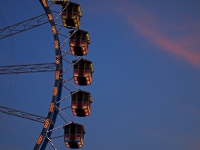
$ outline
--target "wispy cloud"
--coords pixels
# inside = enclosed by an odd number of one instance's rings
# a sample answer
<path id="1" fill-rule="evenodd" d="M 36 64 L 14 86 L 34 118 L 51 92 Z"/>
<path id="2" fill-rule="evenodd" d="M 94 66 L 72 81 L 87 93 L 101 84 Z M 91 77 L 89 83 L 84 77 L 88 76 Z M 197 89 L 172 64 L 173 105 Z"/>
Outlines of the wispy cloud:
<path id="1" fill-rule="evenodd" d="M 189 141 L 187 143 L 187 147 L 193 150 L 200 150 L 200 137 L 194 137 Z"/>
<path id="2" fill-rule="evenodd" d="M 168 102 L 169 105 L 175 108 L 177 108 L 177 107 L 185 110 L 196 115 L 200 116 L 200 110 L 194 107 L 187 105 L 182 102 L 177 101 L 173 100 L 174 101 L 170 100 Z"/>
<path id="3" fill-rule="evenodd" d="M 141 136 L 146 137 L 158 139 L 164 141 L 164 142 L 174 144 L 174 143 L 180 145 L 178 146 L 186 147 L 193 150 L 200 150 L 200 137 L 197 137 L 193 135 L 184 133 L 180 134 L 175 135 L 177 136 L 171 134 L 171 132 L 168 132 L 157 129 L 152 130 L 143 128 L 139 128 L 139 133 L 140 131 Z"/>
<path id="4" fill-rule="evenodd" d="M 190 63 L 199 67 L 200 67 L 200 20 L 197 21 L 183 24 L 183 23 L 179 24 L 178 22 L 174 23 L 172 23 L 168 22 L 165 26 L 160 26 L 159 22 L 163 21 L 164 18 L 158 18 L 155 16 L 149 11 L 136 5 L 133 3 L 127 0 L 126 2 L 121 3 L 118 5 L 113 6 L 113 8 L 116 12 L 120 13 L 133 28 L 136 31 L 140 34 L 147 39 L 161 50 L 163 50 L 182 58 L 183 59 Z"/>

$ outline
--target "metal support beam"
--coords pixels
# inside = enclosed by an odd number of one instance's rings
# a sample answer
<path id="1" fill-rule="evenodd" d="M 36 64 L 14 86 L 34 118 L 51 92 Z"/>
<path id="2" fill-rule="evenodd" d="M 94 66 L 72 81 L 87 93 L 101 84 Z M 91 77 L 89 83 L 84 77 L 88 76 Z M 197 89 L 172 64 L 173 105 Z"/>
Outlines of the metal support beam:
<path id="1" fill-rule="evenodd" d="M 16 65 L 4 66 L 0 66 L 0 74 L 13 74 L 26 73 L 41 72 L 45 72 L 56 71 L 56 64 L 54 63 L 43 63 L 41 64 L 30 64 Z"/>
<path id="2" fill-rule="evenodd" d="M 27 119 L 38 122 L 43 123 L 45 122 L 46 118 L 41 116 L 25 112 L 22 111 L 9 108 L 8 107 L 0 106 L 0 112 L 15 116 Z"/>
<path id="3" fill-rule="evenodd" d="M 2 29 L 0 29 L 0 39 L 2 39 L 13 35 L 19 33 L 30 29 L 33 28 L 37 27 L 44 24 L 48 23 L 50 21 L 46 18 L 46 14 L 42 14 L 42 15 L 37 16 L 24 21 L 18 23 L 4 28 Z M 44 19 L 45 17 L 45 21 Z"/>

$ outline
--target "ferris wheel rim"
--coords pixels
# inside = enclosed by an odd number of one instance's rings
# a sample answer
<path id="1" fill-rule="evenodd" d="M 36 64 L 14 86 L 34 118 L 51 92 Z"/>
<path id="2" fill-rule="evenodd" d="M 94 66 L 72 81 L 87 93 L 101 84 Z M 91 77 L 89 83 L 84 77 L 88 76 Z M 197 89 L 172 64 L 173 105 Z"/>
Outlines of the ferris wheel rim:
<path id="1" fill-rule="evenodd" d="M 62 92 L 62 85 L 61 83 L 63 75 L 62 72 L 62 57 L 61 53 L 60 44 L 58 33 L 56 28 L 56 24 L 53 18 L 53 16 L 49 6 L 46 0 L 39 0 L 48 18 L 50 25 L 52 29 L 52 33 L 54 40 L 55 50 L 54 48 L 55 52 L 56 69 L 55 75 L 56 77 L 56 72 L 59 72 L 59 78 L 55 78 L 54 87 L 54 92 L 56 87 L 57 89 L 57 93 L 55 96 L 53 92 L 53 94 L 52 99 L 50 105 L 49 111 L 47 115 L 46 120 L 43 127 L 39 137 L 33 149 L 36 150 L 40 149 L 43 150 L 46 148 L 49 139 L 44 135 L 48 133 L 48 137 L 50 137 L 52 132 L 46 132 L 53 129 L 57 118 L 57 114 L 55 107 L 59 108 L 60 104 L 61 103 L 55 103 L 58 102 L 60 100 Z M 50 126 L 50 122 L 53 122 L 54 124 L 51 124 Z M 46 128 L 46 126 L 47 122 L 48 124 Z M 54 107 L 53 109 L 52 111 L 52 107 Z M 60 61 L 59 62 L 59 63 L 56 62 Z"/>

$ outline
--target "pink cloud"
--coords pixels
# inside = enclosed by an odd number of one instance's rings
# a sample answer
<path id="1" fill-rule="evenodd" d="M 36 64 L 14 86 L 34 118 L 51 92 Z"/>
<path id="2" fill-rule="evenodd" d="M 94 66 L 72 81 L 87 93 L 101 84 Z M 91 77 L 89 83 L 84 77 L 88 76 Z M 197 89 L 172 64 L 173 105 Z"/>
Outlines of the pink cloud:
<path id="1" fill-rule="evenodd" d="M 163 18 L 159 19 L 154 16 L 147 10 L 138 6 L 127 0 L 119 5 L 115 5 L 113 8 L 116 12 L 120 13 L 133 28 L 136 31 L 141 35 L 147 39 L 161 50 L 167 51 L 168 52 L 179 57 L 196 66 L 200 67 L 200 20 L 194 22 L 182 24 L 176 24 L 167 22 L 166 26 L 162 26 L 158 23 L 163 21 Z"/>
<path id="2" fill-rule="evenodd" d="M 187 142 L 187 147 L 193 150 L 200 150 L 200 137 L 193 137 L 195 138 L 191 138 L 193 139 Z"/>
<path id="3" fill-rule="evenodd" d="M 200 137 L 197 137 L 193 135 L 182 133 L 183 134 L 179 134 L 175 136 L 170 133 L 170 132 L 163 131 L 156 129 L 152 130 L 152 129 L 139 128 L 139 129 L 141 136 L 146 137 L 154 138 L 164 141 L 164 142 L 174 144 L 174 143 L 179 145 L 182 146 L 186 147 L 193 150 L 200 150 Z"/>
<path id="4" fill-rule="evenodd" d="M 189 106 L 183 103 L 184 102 L 180 102 L 173 100 L 174 101 L 170 100 L 172 101 L 168 101 L 169 105 L 171 105 L 171 106 L 176 108 L 177 107 L 181 108 L 182 109 L 187 110 L 187 111 L 197 115 L 200 116 L 200 110 L 198 110 L 198 109 L 191 106 Z"/>

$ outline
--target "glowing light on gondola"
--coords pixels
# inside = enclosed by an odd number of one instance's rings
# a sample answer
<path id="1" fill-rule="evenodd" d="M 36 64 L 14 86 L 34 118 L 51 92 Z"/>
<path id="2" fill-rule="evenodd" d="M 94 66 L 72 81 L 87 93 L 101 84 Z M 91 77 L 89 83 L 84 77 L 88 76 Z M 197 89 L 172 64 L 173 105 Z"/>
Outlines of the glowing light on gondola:
<path id="1" fill-rule="evenodd" d="M 65 145 L 69 148 L 70 147 L 68 143 L 69 142 L 65 142 Z"/>

